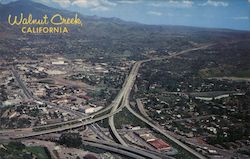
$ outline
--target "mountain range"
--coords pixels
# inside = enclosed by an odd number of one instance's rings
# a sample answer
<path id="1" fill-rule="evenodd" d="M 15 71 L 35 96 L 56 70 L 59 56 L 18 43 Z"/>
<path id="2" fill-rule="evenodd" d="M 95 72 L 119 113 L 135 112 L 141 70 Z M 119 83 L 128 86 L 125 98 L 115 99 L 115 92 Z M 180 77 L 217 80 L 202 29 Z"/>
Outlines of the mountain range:
<path id="1" fill-rule="evenodd" d="M 238 31 L 230 30 L 201 28 L 180 26 L 152 25 L 146 25 L 134 22 L 129 22 L 116 18 L 106 18 L 95 16 L 86 16 L 78 13 L 85 26 L 72 28 L 70 33 L 63 37 L 65 41 L 74 39 L 78 41 L 84 41 L 84 43 L 80 43 L 81 47 L 96 48 L 101 52 L 114 52 L 118 53 L 126 51 L 135 52 L 143 52 L 154 49 L 157 50 L 166 50 L 177 51 L 193 45 L 196 43 L 205 43 L 216 42 L 226 40 L 231 40 L 248 38 L 250 37 L 250 33 L 245 31 Z M 24 35 L 14 27 L 7 24 L 7 18 L 9 14 L 14 15 L 20 15 L 22 12 L 25 16 L 32 12 L 33 18 L 40 18 L 46 14 L 49 16 L 59 13 L 66 17 L 74 17 L 76 12 L 53 8 L 30 0 L 21 0 L 9 3 L 0 5 L 0 38 L 8 38 L 12 36 L 5 36 L 11 34 L 14 36 Z M 48 41 L 47 36 L 51 36 L 51 35 L 38 36 Z M 54 35 L 58 37 L 62 35 Z M 63 40 L 61 39 L 57 41 Z"/>

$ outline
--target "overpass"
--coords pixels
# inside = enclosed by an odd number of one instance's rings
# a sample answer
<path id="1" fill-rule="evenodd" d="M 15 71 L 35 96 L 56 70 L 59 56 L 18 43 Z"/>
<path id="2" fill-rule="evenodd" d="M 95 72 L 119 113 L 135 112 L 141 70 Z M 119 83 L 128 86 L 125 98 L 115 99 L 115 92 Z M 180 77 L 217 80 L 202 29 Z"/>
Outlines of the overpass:
<path id="1" fill-rule="evenodd" d="M 34 132 L 23 134 L 21 134 L 18 136 L 11 137 L 14 139 L 18 139 L 36 136 L 50 133 L 63 131 L 72 129 L 80 127 L 84 125 L 87 125 L 102 120 L 106 118 L 109 118 L 109 123 L 112 131 L 115 136 L 122 145 L 127 146 L 125 142 L 120 136 L 117 131 L 114 125 L 114 118 L 113 116 L 120 111 L 125 107 L 134 115 L 141 120 L 153 128 L 172 141 L 178 145 L 198 158 L 202 159 L 206 158 L 191 148 L 181 142 L 153 124 L 135 112 L 129 105 L 129 98 L 130 92 L 134 84 L 139 68 L 141 64 L 149 61 L 158 60 L 168 59 L 171 58 L 193 51 L 207 48 L 208 47 L 212 45 L 210 44 L 211 45 L 207 45 L 196 48 L 188 49 L 172 55 L 160 58 L 156 58 L 145 60 L 139 61 L 135 63 L 129 75 L 126 79 L 124 83 L 123 87 L 116 97 L 114 101 L 107 107 L 103 109 L 103 110 L 89 116 L 78 119 L 73 120 L 66 123 L 62 123 L 58 124 L 59 126 L 63 124 L 64 124 L 62 127 L 46 130 L 38 132 Z M 103 115 L 95 118 L 93 117 L 102 113 L 112 108 L 111 112 L 108 114 Z M 49 125 L 46 126 L 49 127 Z M 70 124 L 73 123 L 75 124 Z"/>

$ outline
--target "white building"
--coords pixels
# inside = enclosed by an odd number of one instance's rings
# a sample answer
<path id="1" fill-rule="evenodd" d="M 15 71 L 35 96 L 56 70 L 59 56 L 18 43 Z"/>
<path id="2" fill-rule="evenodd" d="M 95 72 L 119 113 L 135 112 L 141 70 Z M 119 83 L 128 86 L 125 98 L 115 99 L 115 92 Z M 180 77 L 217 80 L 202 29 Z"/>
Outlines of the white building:
<path id="1" fill-rule="evenodd" d="M 93 107 L 85 109 L 85 113 L 88 114 L 96 112 L 102 109 L 104 107 L 100 106 L 98 107 L 93 108 L 95 107 Z"/>

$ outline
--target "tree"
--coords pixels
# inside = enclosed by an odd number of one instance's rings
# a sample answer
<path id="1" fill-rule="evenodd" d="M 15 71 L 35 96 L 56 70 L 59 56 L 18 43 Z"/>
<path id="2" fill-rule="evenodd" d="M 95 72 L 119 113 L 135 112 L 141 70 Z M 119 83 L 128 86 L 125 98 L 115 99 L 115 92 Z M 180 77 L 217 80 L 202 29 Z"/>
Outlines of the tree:
<path id="1" fill-rule="evenodd" d="M 9 141 L 8 146 L 12 148 L 12 149 L 21 150 L 25 149 L 26 146 L 20 142 L 11 141 L 13 142 L 10 142 Z"/>
<path id="2" fill-rule="evenodd" d="M 77 147 L 81 146 L 82 142 L 81 137 L 79 133 L 64 133 L 64 135 L 63 133 L 59 139 L 59 143 L 67 146 L 68 147 Z"/>

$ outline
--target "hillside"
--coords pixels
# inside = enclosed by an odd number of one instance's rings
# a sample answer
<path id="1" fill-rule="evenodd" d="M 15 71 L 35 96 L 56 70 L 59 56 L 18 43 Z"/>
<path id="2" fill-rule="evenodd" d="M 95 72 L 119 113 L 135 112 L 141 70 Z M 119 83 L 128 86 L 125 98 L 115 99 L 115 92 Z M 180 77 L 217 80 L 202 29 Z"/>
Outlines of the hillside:
<path id="1" fill-rule="evenodd" d="M 66 34 L 24 34 L 20 32 L 20 28 L 13 27 L 7 24 L 6 21 L 9 14 L 16 15 L 23 13 L 26 15 L 30 13 L 35 17 L 41 17 L 46 14 L 49 16 L 58 13 L 67 17 L 73 17 L 76 13 L 65 10 L 61 10 L 49 7 L 39 3 L 33 2 L 29 0 L 19 0 L 21 1 L 12 2 L 8 4 L 2 4 L 0 7 L 0 19 L 2 22 L 0 25 L 0 47 L 2 47 L 1 51 L 6 55 L 8 53 L 14 54 L 23 47 L 27 47 L 27 41 L 32 44 L 43 41 L 43 43 L 39 45 L 31 45 L 38 50 L 34 53 L 51 53 L 55 52 L 66 54 L 71 54 L 83 56 L 89 55 L 93 56 L 97 55 L 114 56 L 112 55 L 119 56 L 132 57 L 132 59 L 143 58 L 144 54 L 150 51 L 157 51 L 158 54 L 165 54 L 168 52 L 179 51 L 188 48 L 193 47 L 198 44 L 218 42 L 227 40 L 228 41 L 240 39 L 248 39 L 250 36 L 249 32 L 218 29 L 199 28 L 180 26 L 167 26 L 147 25 L 131 22 L 127 22 L 117 18 L 105 18 L 94 16 L 89 16 L 79 15 L 84 24 L 84 27 L 74 27 L 70 28 L 70 33 Z M 24 37 L 30 39 L 26 41 L 17 40 L 17 36 L 19 38 Z M 10 42 L 19 45 L 10 46 Z"/>

